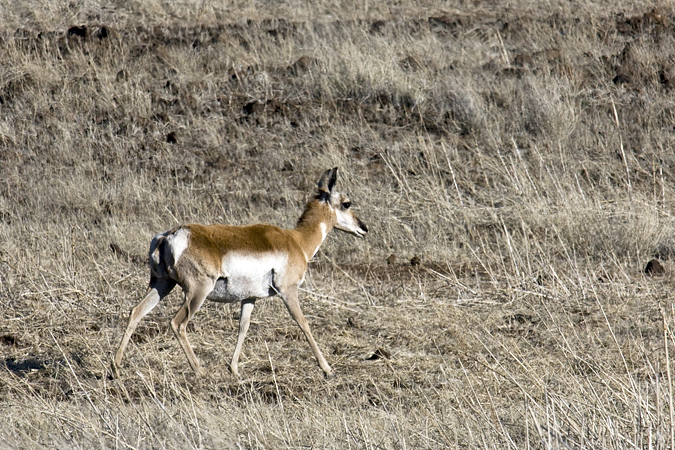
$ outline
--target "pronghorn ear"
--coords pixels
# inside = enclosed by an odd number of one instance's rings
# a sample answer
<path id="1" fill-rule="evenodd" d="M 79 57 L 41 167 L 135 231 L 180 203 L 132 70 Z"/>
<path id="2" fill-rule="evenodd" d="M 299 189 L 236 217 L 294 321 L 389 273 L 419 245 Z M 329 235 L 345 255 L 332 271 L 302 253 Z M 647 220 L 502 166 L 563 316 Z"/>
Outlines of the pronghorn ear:
<path id="1" fill-rule="evenodd" d="M 337 167 L 327 170 L 323 173 L 318 183 L 318 187 L 319 191 L 326 191 L 331 192 L 336 182 L 337 174 Z"/>
<path id="2" fill-rule="evenodd" d="M 331 194 L 336 182 L 337 172 L 337 167 L 332 169 L 326 170 L 322 175 L 318 183 L 318 194 L 316 198 L 321 201 L 329 202 Z"/>
<path id="3" fill-rule="evenodd" d="M 330 175 L 328 183 L 328 191 L 332 193 L 334 187 L 337 179 L 337 172 L 338 168 L 336 167 L 330 170 Z"/>

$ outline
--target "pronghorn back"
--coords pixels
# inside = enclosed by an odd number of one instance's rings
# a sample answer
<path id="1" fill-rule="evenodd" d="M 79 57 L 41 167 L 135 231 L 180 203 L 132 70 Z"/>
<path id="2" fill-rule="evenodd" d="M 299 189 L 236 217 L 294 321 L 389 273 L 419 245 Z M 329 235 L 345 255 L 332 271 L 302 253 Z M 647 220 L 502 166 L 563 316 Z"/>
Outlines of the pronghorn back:
<path id="1" fill-rule="evenodd" d="M 307 262 L 302 249 L 291 232 L 272 225 L 262 224 L 242 226 L 187 224 L 154 236 L 150 248 L 150 262 L 152 273 L 158 277 L 170 277 L 183 286 L 183 279 L 191 279 L 197 276 L 205 276 L 217 279 L 228 278 L 237 274 L 250 273 L 252 277 L 260 275 L 261 267 L 274 269 L 278 275 L 286 273 L 285 266 L 291 266 L 293 274 L 302 275 L 306 269 Z M 240 301 L 244 298 L 237 298 L 230 301 Z M 235 280 L 230 280 L 229 285 L 233 285 Z"/>

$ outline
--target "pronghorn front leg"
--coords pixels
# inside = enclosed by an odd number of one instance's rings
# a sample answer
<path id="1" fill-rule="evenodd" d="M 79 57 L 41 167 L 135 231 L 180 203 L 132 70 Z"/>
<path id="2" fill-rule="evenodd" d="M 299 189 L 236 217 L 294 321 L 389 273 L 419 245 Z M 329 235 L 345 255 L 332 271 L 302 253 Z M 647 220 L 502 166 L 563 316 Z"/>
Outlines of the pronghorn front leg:
<path id="1" fill-rule="evenodd" d="M 315 356 L 320 367 L 328 378 L 334 377 L 333 371 L 327 362 L 313 337 L 307 321 L 300 308 L 298 297 L 298 287 L 295 285 L 291 287 L 279 292 L 290 314 L 300 327 L 304 333 L 307 340 Z"/>
<path id="2" fill-rule="evenodd" d="M 238 368 L 238 362 L 245 337 L 249 328 L 251 315 L 256 299 L 242 300 L 239 327 L 239 333 L 235 349 L 230 366 L 231 372 L 235 377 L 239 377 Z"/>

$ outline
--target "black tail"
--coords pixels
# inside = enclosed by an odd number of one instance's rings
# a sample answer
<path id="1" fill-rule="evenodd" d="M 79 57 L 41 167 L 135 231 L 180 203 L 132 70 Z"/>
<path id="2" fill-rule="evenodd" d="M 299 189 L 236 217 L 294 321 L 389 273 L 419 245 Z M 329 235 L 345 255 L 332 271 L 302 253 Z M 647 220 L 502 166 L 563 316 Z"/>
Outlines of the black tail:
<path id="1" fill-rule="evenodd" d="M 154 236 L 151 242 L 149 253 L 149 263 L 152 275 L 157 278 L 168 278 L 169 276 L 168 267 L 174 263 L 174 259 L 170 248 L 166 239 L 174 230 L 172 230 Z"/>

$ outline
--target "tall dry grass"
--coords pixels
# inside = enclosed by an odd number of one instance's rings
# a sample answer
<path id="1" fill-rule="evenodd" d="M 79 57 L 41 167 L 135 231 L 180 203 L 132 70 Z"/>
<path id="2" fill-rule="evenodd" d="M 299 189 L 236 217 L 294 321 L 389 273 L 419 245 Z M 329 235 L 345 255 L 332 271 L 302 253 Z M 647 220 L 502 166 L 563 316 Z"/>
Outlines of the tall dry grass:
<path id="1" fill-rule="evenodd" d="M 0 350 L 0 447 L 16 448 L 672 448 L 674 439 L 672 260 L 675 245 L 673 211 L 673 10 L 667 3 L 582 3 L 439 4 L 429 3 L 376 4 L 209 2 L 118 2 L 112 7 L 94 2 L 0 4 Z M 242 224 L 263 221 L 291 228 L 325 167 L 340 166 L 340 181 L 372 232 L 364 242 L 334 232 L 311 264 L 302 295 L 303 307 L 319 344 L 340 377 L 323 381 L 300 332 L 277 300 L 258 302 L 242 357 L 242 379 L 234 380 L 227 372 L 239 314 L 237 306 L 206 304 L 191 324 L 190 339 L 210 376 L 196 380 L 167 326 L 181 299 L 175 292 L 142 322 L 127 353 L 121 380 L 111 380 L 108 367 L 130 308 L 141 298 L 147 282 L 146 251 L 151 235 L 183 222 Z M 654 257 L 666 268 L 663 274 L 645 275 L 644 266 Z"/>

